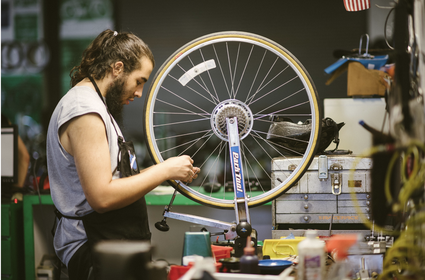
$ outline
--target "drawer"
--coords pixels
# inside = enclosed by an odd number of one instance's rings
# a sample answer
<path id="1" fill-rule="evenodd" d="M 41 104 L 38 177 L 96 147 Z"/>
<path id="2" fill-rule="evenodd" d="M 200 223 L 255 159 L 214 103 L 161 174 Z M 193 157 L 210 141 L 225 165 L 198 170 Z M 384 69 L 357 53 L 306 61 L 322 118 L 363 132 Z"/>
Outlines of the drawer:
<path id="1" fill-rule="evenodd" d="M 357 205 L 361 207 L 369 207 L 370 205 L 370 201 L 368 200 L 357 200 L 357 202 L 356 202 L 349 200 L 338 200 L 338 208 L 341 207 L 350 207 L 355 208 L 355 205 Z"/>
<path id="2" fill-rule="evenodd" d="M 282 171 L 278 170 L 276 171 L 272 171 L 271 176 L 271 182 L 272 188 L 273 188 L 278 185 L 289 177 L 290 173 L 289 171 Z M 304 182 L 306 181 L 305 176 L 302 176 L 298 182 L 294 185 L 286 192 L 287 194 L 298 193 L 307 193 L 307 184 Z"/>
<path id="3" fill-rule="evenodd" d="M 281 201 L 335 201 L 338 197 L 332 194 L 311 194 L 307 193 L 297 194 L 289 194 L 285 193 L 275 199 L 277 203 L 281 203 Z"/>
<path id="4" fill-rule="evenodd" d="M 357 214 L 357 208 L 353 207 L 338 207 L 338 214 Z M 361 213 L 366 214 L 364 215 L 369 216 L 370 210 L 370 208 L 368 207 L 360 207 Z"/>
<path id="5" fill-rule="evenodd" d="M 367 200 L 371 199 L 370 193 L 356 193 L 355 196 L 357 200 Z M 348 193 L 350 194 L 340 194 L 338 197 L 338 201 L 347 200 L 353 200 L 353 198 L 352 194 Z"/>
<path id="6" fill-rule="evenodd" d="M 356 214 L 332 214 L 317 214 L 313 214 L 307 213 L 309 214 L 276 214 L 276 224 L 300 224 L 319 223 L 317 224 L 323 223 L 328 224 L 332 221 L 333 224 L 337 223 L 338 224 L 348 224 L 346 223 L 355 224 L 361 224 L 362 222 L 361 218 Z"/>
<path id="7" fill-rule="evenodd" d="M 337 209 L 336 200 L 332 201 L 312 201 L 283 201 L 279 203 L 276 203 L 276 214 L 281 213 L 293 214 L 298 213 L 336 213 Z"/>

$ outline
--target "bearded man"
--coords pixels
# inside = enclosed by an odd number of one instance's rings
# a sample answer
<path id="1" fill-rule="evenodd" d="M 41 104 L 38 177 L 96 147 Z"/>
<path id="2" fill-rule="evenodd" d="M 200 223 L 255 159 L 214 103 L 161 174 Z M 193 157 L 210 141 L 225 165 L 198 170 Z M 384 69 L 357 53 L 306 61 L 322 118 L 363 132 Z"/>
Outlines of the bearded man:
<path id="1" fill-rule="evenodd" d="M 47 137 L 47 155 L 49 179 L 52 199 L 56 208 L 57 222 L 54 243 L 56 254 L 68 268 L 69 278 L 81 280 L 96 277 L 97 269 L 93 263 L 92 250 L 96 242 L 109 239 L 150 240 L 150 233 L 144 196 L 161 183 L 167 180 L 179 180 L 189 182 L 196 178 L 199 168 L 193 167 L 193 160 L 188 156 L 174 157 L 154 166 L 140 171 L 134 159 L 134 149 L 125 141 L 118 125 L 121 119 L 123 106 L 142 96 L 143 87 L 149 78 L 154 66 L 154 59 L 151 51 L 141 39 L 130 33 L 118 33 L 111 30 L 104 30 L 85 50 L 80 64 L 72 69 L 70 74 L 72 88 L 59 102 L 52 115 L 49 125 Z"/>

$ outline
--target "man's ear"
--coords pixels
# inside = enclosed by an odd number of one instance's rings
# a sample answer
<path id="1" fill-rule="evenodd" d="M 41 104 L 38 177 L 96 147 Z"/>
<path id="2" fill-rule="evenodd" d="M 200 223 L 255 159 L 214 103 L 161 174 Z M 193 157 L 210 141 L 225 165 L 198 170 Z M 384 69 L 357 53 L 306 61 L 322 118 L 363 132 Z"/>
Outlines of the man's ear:
<path id="1" fill-rule="evenodd" d="M 124 66 L 123 62 L 119 61 L 117 62 L 116 62 L 112 65 L 113 71 L 112 71 L 114 76 L 118 76 L 124 72 Z"/>

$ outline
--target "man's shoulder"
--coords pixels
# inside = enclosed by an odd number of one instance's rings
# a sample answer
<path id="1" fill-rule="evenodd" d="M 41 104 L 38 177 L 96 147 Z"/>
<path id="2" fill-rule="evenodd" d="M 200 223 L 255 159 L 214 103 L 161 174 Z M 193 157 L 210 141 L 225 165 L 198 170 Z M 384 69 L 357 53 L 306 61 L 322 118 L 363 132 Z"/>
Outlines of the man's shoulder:
<path id="1" fill-rule="evenodd" d="M 99 96 L 97 94 L 92 88 L 85 86 L 75 86 L 68 90 L 68 91 L 64 96 L 63 98 L 66 99 L 72 99 L 76 98 L 91 99 L 96 98 L 100 100 Z"/>
<path id="2" fill-rule="evenodd" d="M 106 108 L 102 100 L 98 95 L 92 88 L 84 86 L 77 86 L 70 89 L 62 98 L 61 102 L 68 105 L 84 106 L 93 107 L 101 109 Z"/>
<path id="3" fill-rule="evenodd" d="M 62 98 L 58 106 L 59 119 L 63 121 L 67 121 L 72 118 L 82 115 L 90 113 L 96 113 L 106 117 L 108 114 L 105 105 L 95 91 L 89 87 L 82 86 L 78 86 L 70 89 Z"/>

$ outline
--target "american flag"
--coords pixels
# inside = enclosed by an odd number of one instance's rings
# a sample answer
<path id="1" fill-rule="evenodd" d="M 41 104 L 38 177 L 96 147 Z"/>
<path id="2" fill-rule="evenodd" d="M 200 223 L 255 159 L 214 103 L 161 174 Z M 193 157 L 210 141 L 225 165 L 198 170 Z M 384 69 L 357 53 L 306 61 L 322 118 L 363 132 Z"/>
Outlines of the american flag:
<path id="1" fill-rule="evenodd" d="M 370 0 L 343 0 L 344 2 L 345 9 L 348 11 L 360 11 L 365 10 L 370 8 Z"/>

